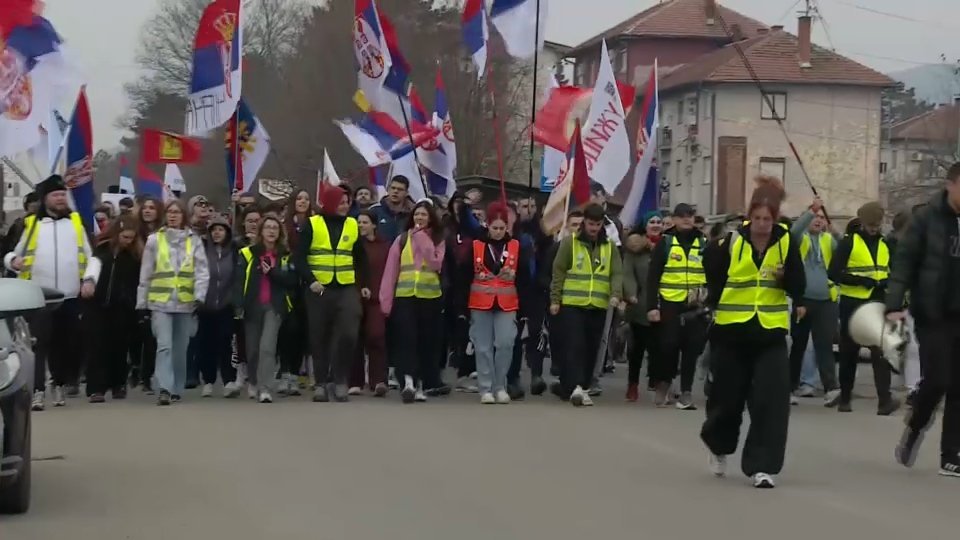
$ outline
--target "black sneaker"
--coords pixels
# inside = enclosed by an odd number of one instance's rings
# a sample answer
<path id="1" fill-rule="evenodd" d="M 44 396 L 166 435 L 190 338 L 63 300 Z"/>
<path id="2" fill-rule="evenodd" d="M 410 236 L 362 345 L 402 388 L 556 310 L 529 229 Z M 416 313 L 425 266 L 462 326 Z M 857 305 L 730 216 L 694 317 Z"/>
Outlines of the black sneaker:
<path id="1" fill-rule="evenodd" d="M 512 401 L 516 401 L 523 400 L 525 396 L 525 392 L 521 386 L 517 383 L 507 383 L 507 392 Z"/>
<path id="2" fill-rule="evenodd" d="M 324 403 L 329 402 L 329 398 L 327 390 L 326 385 L 322 384 L 318 384 L 314 389 L 312 400 L 314 402 L 320 403 Z"/>
<path id="3" fill-rule="evenodd" d="M 848 413 L 853 412 L 852 406 L 851 404 L 851 400 L 847 399 L 841 399 L 841 400 L 837 407 L 837 411 L 843 413 Z"/>
<path id="4" fill-rule="evenodd" d="M 960 478 L 960 455 L 955 455 L 951 457 L 941 457 L 941 466 L 939 472 L 940 476 L 955 477 Z"/>
<path id="5" fill-rule="evenodd" d="M 400 393 L 403 404 L 410 404 L 414 403 L 415 399 L 416 393 L 415 389 L 411 386 L 406 386 Z"/>
<path id="6" fill-rule="evenodd" d="M 564 394 L 562 386 L 559 382 L 554 382 L 549 385 L 550 392 L 558 398 L 563 401 L 568 401 L 569 397 L 569 394 Z"/>
<path id="7" fill-rule="evenodd" d="M 175 403 L 179 402 L 183 399 L 182 398 L 179 394 L 172 394 L 171 397 L 171 401 Z"/>
<path id="8" fill-rule="evenodd" d="M 433 388 L 425 389 L 424 394 L 429 397 L 436 397 L 447 396 L 451 393 L 452 389 L 451 385 L 441 384 L 440 386 Z"/>
<path id="9" fill-rule="evenodd" d="M 882 416 L 888 416 L 894 413 L 900 408 L 901 404 L 899 400 L 893 398 L 889 398 L 878 405 L 877 415 Z"/>
<path id="10" fill-rule="evenodd" d="M 127 391 L 126 387 L 119 387 L 111 390 L 111 394 L 112 398 L 116 400 L 121 400 L 126 399 L 127 395 Z"/>
<path id="11" fill-rule="evenodd" d="M 157 400 L 157 406 L 169 406 L 171 403 L 171 395 L 165 390 L 160 390 Z"/>
<path id="12" fill-rule="evenodd" d="M 104 394 L 100 393 L 94 393 L 89 396 L 89 402 L 92 403 L 105 403 L 105 398 Z"/>
<path id="13" fill-rule="evenodd" d="M 900 439 L 895 449 L 895 458 L 898 463 L 908 468 L 913 466 L 917 458 L 918 452 L 924 438 L 924 431 L 918 431 L 914 430 L 908 426 L 906 426 Z"/>
<path id="14" fill-rule="evenodd" d="M 538 376 L 532 378 L 530 385 L 530 391 L 532 395 L 538 396 L 543 394 L 547 389 L 547 385 L 543 378 Z"/>
<path id="15" fill-rule="evenodd" d="M 72 398 L 77 398 L 80 394 L 80 389 L 79 385 L 75 384 L 70 385 L 66 386 L 66 393 L 67 397 Z"/>

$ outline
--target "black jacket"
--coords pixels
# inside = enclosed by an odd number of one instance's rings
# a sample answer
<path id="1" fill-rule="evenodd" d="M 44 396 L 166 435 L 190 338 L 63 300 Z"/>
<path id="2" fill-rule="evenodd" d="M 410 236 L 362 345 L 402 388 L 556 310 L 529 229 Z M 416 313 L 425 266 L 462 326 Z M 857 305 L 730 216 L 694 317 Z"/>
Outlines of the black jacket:
<path id="1" fill-rule="evenodd" d="M 897 245 L 886 295 L 886 306 L 888 311 L 898 311 L 903 309 L 908 291 L 910 292 L 910 310 L 918 323 L 932 323 L 943 320 L 947 314 L 949 298 L 953 288 L 958 286 L 956 282 L 957 276 L 951 273 L 950 253 L 951 247 L 950 237 L 958 234 L 960 219 L 947 202 L 945 190 L 934 197 L 929 203 L 914 214 L 907 229 Z"/>
<path id="2" fill-rule="evenodd" d="M 234 300 L 233 305 L 246 311 L 253 309 L 258 304 L 261 279 L 265 277 L 270 280 L 271 290 L 271 305 L 276 313 L 284 315 L 290 312 L 286 297 L 297 287 L 298 277 L 291 258 L 287 265 L 277 263 L 266 276 L 262 273 L 259 260 L 264 251 L 262 245 L 254 245 L 250 247 L 252 255 L 249 281 L 246 285 L 246 291 L 244 291 L 248 264 L 242 253 L 237 255 L 237 262 L 234 273 Z"/>
<path id="3" fill-rule="evenodd" d="M 114 254 L 108 242 L 96 247 L 94 254 L 101 262 L 102 266 L 94 297 L 96 305 L 103 307 L 108 307 L 135 310 L 140 274 L 140 260 L 132 253 L 126 250 Z"/>

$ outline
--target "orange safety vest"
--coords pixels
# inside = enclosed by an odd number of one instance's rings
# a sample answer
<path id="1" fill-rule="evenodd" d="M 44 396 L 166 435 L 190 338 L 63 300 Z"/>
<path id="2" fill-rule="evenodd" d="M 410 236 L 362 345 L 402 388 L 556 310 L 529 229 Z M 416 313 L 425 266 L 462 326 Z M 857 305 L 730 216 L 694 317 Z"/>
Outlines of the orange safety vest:
<path id="1" fill-rule="evenodd" d="M 506 259 L 503 263 L 500 273 L 495 275 L 485 266 L 485 252 L 487 244 L 476 239 L 473 243 L 474 279 L 471 285 L 469 301 L 469 308 L 484 311 L 493 309 L 495 300 L 501 310 L 505 312 L 518 312 L 519 304 L 515 282 L 515 278 L 518 266 L 519 250 L 519 241 L 510 239 L 506 247 Z M 503 271 L 507 269 L 512 270 L 512 277 L 508 278 L 502 277 Z"/>

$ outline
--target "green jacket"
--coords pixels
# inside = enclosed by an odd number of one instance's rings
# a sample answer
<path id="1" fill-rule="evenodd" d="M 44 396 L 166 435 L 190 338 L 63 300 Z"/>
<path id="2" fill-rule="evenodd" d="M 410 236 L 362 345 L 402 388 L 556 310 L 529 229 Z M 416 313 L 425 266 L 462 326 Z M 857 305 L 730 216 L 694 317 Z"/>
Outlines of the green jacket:
<path id="1" fill-rule="evenodd" d="M 573 237 L 566 237 L 560 242 L 553 264 L 553 276 L 550 288 L 550 304 L 561 304 L 563 286 L 567 273 L 573 262 Z M 611 252 L 611 286 L 610 293 L 612 298 L 623 299 L 623 273 L 622 262 L 617 247 L 613 246 Z M 592 257 L 599 257 L 600 244 L 586 239 L 581 232 L 579 240 L 588 246 Z M 601 230 L 599 239 L 603 241 L 607 240 L 605 233 Z"/>
<path id="2" fill-rule="evenodd" d="M 636 303 L 629 302 L 625 315 L 626 322 L 645 326 L 650 325 L 646 315 L 649 310 L 647 303 L 647 296 L 642 289 L 647 285 L 647 278 L 652 254 L 653 246 L 647 238 L 638 234 L 630 234 L 624 244 L 623 269 L 623 291 L 625 300 L 637 299 Z"/>

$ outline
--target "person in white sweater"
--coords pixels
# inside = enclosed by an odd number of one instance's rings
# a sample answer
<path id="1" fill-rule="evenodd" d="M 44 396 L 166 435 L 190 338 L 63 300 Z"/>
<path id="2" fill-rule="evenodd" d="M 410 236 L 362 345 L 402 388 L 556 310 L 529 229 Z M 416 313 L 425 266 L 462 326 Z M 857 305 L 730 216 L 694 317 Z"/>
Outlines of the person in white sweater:
<path id="1" fill-rule="evenodd" d="M 35 376 L 33 410 L 44 410 L 44 392 L 48 365 L 53 384 L 52 393 L 54 407 L 65 405 L 64 386 L 78 384 L 82 358 L 80 324 L 81 298 L 89 298 L 93 296 L 101 268 L 100 261 L 93 256 L 89 237 L 79 214 L 71 210 L 66 186 L 61 176 L 53 175 L 38 185 L 37 189 L 41 204 L 36 213 L 25 217 L 23 233 L 14 249 L 3 258 L 6 268 L 16 273 L 20 279 L 31 280 L 42 287 L 58 291 L 64 295 L 64 302 L 57 308 L 36 313 L 30 318 L 31 331 L 36 339 L 35 352 Z"/>

